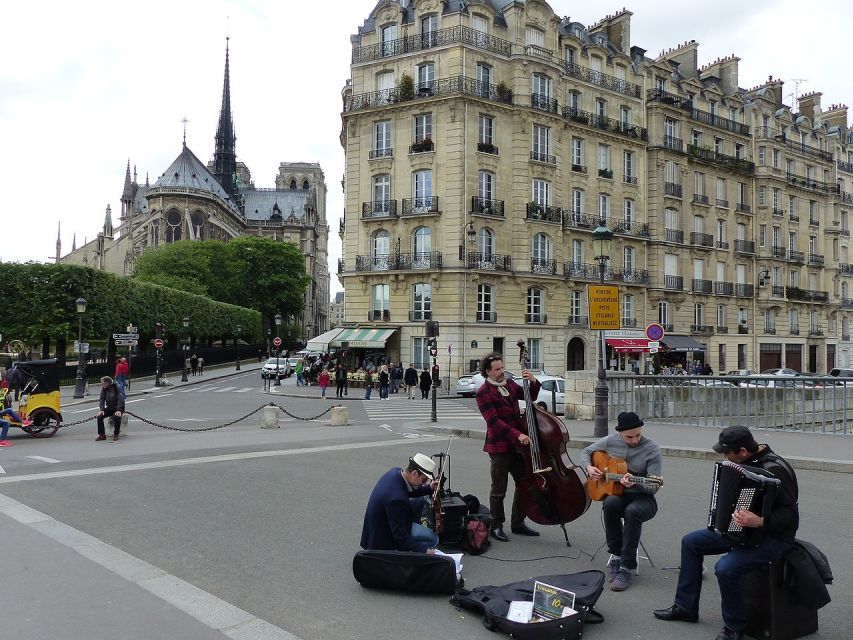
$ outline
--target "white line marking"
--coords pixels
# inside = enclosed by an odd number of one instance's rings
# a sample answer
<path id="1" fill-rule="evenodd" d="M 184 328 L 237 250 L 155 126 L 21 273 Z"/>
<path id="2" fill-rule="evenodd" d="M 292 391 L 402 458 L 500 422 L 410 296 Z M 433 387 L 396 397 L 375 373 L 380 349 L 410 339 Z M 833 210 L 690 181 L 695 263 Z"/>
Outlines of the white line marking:
<path id="1" fill-rule="evenodd" d="M 2 466 L 0 466 L 0 475 L 5 475 L 6 473 Z"/>
<path id="2" fill-rule="evenodd" d="M 174 392 L 170 392 L 164 394 L 153 396 L 153 398 L 158 398 L 167 397 L 173 395 Z"/>
<path id="3" fill-rule="evenodd" d="M 246 388 L 243 388 L 236 391 L 233 392 L 235 393 L 243 393 L 254 390 L 254 387 L 250 387 Z"/>
<path id="4" fill-rule="evenodd" d="M 63 413 L 73 414 L 84 413 L 88 411 L 97 411 L 99 407 L 90 407 L 90 408 L 75 410 L 71 411 L 73 410 L 64 411 Z"/>
<path id="5" fill-rule="evenodd" d="M 393 431 L 393 429 L 387 424 L 381 424 L 383 425 L 379 425 L 379 427 L 384 429 L 388 431 Z"/>
<path id="6" fill-rule="evenodd" d="M 86 476 L 131 471 L 178 467 L 227 461 L 260 459 L 295 455 L 300 454 L 347 451 L 358 449 L 393 446 L 407 443 L 406 439 L 385 441 L 331 445 L 316 447 L 239 453 L 152 462 L 121 465 L 110 467 L 103 467 L 76 469 L 53 472 L 47 472 L 0 478 L 0 484 L 6 484 L 37 480 Z M 443 436 L 425 435 L 421 437 L 427 440 L 445 440 Z M 0 508 L 4 497 L 0 495 Z"/>
<path id="7" fill-rule="evenodd" d="M 207 419 L 209 418 L 168 418 L 165 420 L 172 422 L 203 422 L 209 420 L 213 420 L 213 418 Z"/>
<path id="8" fill-rule="evenodd" d="M 137 398 L 139 399 L 129 400 L 125 401 L 125 405 L 126 404 L 143 401 L 145 399 L 143 398 Z"/>
<path id="9" fill-rule="evenodd" d="M 34 460 L 42 461 L 48 463 L 60 463 L 61 461 L 47 457 L 34 455 L 27 456 L 27 457 Z"/>
<path id="10" fill-rule="evenodd" d="M 237 387 L 231 386 L 227 387 L 217 389 L 214 389 L 218 392 L 224 392 L 229 391 L 233 389 L 237 389 L 235 388 Z"/>

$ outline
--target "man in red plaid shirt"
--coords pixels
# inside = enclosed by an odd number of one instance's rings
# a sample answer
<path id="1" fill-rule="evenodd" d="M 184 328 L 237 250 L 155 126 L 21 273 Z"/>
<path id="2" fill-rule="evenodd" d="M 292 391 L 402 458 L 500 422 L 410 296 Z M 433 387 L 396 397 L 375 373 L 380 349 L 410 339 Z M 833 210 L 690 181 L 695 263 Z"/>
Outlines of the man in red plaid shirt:
<path id="1" fill-rule="evenodd" d="M 515 482 L 524 474 L 524 457 L 517 451 L 517 446 L 530 446 L 530 439 L 522 430 L 523 422 L 520 413 L 518 401 L 523 398 L 523 388 L 514 382 L 505 378 L 503 357 L 494 351 L 481 360 L 480 371 L 486 380 L 476 394 L 478 407 L 487 424 L 484 451 L 489 454 L 491 473 L 490 508 L 492 513 L 491 536 L 505 543 L 509 538 L 502 528 L 505 521 L 504 502 L 508 484 L 508 476 L 512 475 Z M 511 512 L 511 531 L 517 535 L 536 536 L 541 535 L 526 525 L 521 507 L 521 495 L 516 487 Z M 536 399 L 541 385 L 529 370 L 524 369 L 521 376 L 530 382 L 531 399 Z"/>

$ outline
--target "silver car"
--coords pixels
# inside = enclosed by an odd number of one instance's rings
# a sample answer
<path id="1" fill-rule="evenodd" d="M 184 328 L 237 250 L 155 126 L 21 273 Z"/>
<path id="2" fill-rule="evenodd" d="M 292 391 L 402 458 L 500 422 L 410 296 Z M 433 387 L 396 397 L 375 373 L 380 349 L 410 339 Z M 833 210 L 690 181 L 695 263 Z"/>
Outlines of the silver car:
<path id="1" fill-rule="evenodd" d="M 457 395 L 465 397 L 473 397 L 485 381 L 481 373 L 478 372 L 473 374 L 461 376 L 457 382 L 455 391 Z M 507 371 L 505 373 L 506 379 L 513 379 L 517 376 L 511 372 Z"/>

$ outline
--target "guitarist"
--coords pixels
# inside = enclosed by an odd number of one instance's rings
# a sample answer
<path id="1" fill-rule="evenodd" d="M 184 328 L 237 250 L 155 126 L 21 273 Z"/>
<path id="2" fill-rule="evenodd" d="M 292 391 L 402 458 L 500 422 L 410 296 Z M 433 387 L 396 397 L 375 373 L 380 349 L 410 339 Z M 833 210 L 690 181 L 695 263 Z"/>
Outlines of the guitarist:
<path id="1" fill-rule="evenodd" d="M 588 446 L 583 450 L 580 463 L 592 480 L 602 480 L 605 472 L 590 463 L 592 454 L 597 451 L 604 451 L 611 457 L 626 461 L 628 472 L 619 482 L 624 488 L 621 495 L 610 495 L 605 498 L 602 508 L 607 546 L 612 557 L 608 563 L 608 569 L 611 591 L 624 591 L 631 586 L 634 571 L 637 566 L 637 550 L 640 540 L 642 523 L 654 517 L 658 509 L 654 495 L 659 488 L 659 484 L 643 484 L 632 482 L 628 476 L 661 476 L 661 451 L 656 442 L 642 435 L 643 420 L 634 412 L 621 412 L 617 418 L 616 433 L 611 434 Z"/>

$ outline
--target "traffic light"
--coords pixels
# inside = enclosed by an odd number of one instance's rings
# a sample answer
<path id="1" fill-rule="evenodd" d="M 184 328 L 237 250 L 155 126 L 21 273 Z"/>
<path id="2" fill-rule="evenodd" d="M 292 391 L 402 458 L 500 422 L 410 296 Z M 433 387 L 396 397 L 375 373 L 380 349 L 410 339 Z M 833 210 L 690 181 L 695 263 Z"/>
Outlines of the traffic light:
<path id="1" fill-rule="evenodd" d="M 163 336 L 164 324 L 159 322 L 155 324 L 155 338 L 160 339 L 162 339 Z"/>
<path id="2" fill-rule="evenodd" d="M 435 338 L 439 337 L 439 322 L 437 321 L 430 320 L 425 322 L 425 333 L 426 337 L 431 338 Z"/>
<path id="3" fill-rule="evenodd" d="M 434 387 L 438 387 L 441 386 L 440 379 L 440 369 L 438 365 L 433 365 L 431 374 L 432 376 L 432 382 Z"/>
<path id="4" fill-rule="evenodd" d="M 430 357 L 434 358 L 437 357 L 438 350 L 437 347 L 437 342 L 436 338 L 428 338 L 427 344 L 428 346 Z"/>

